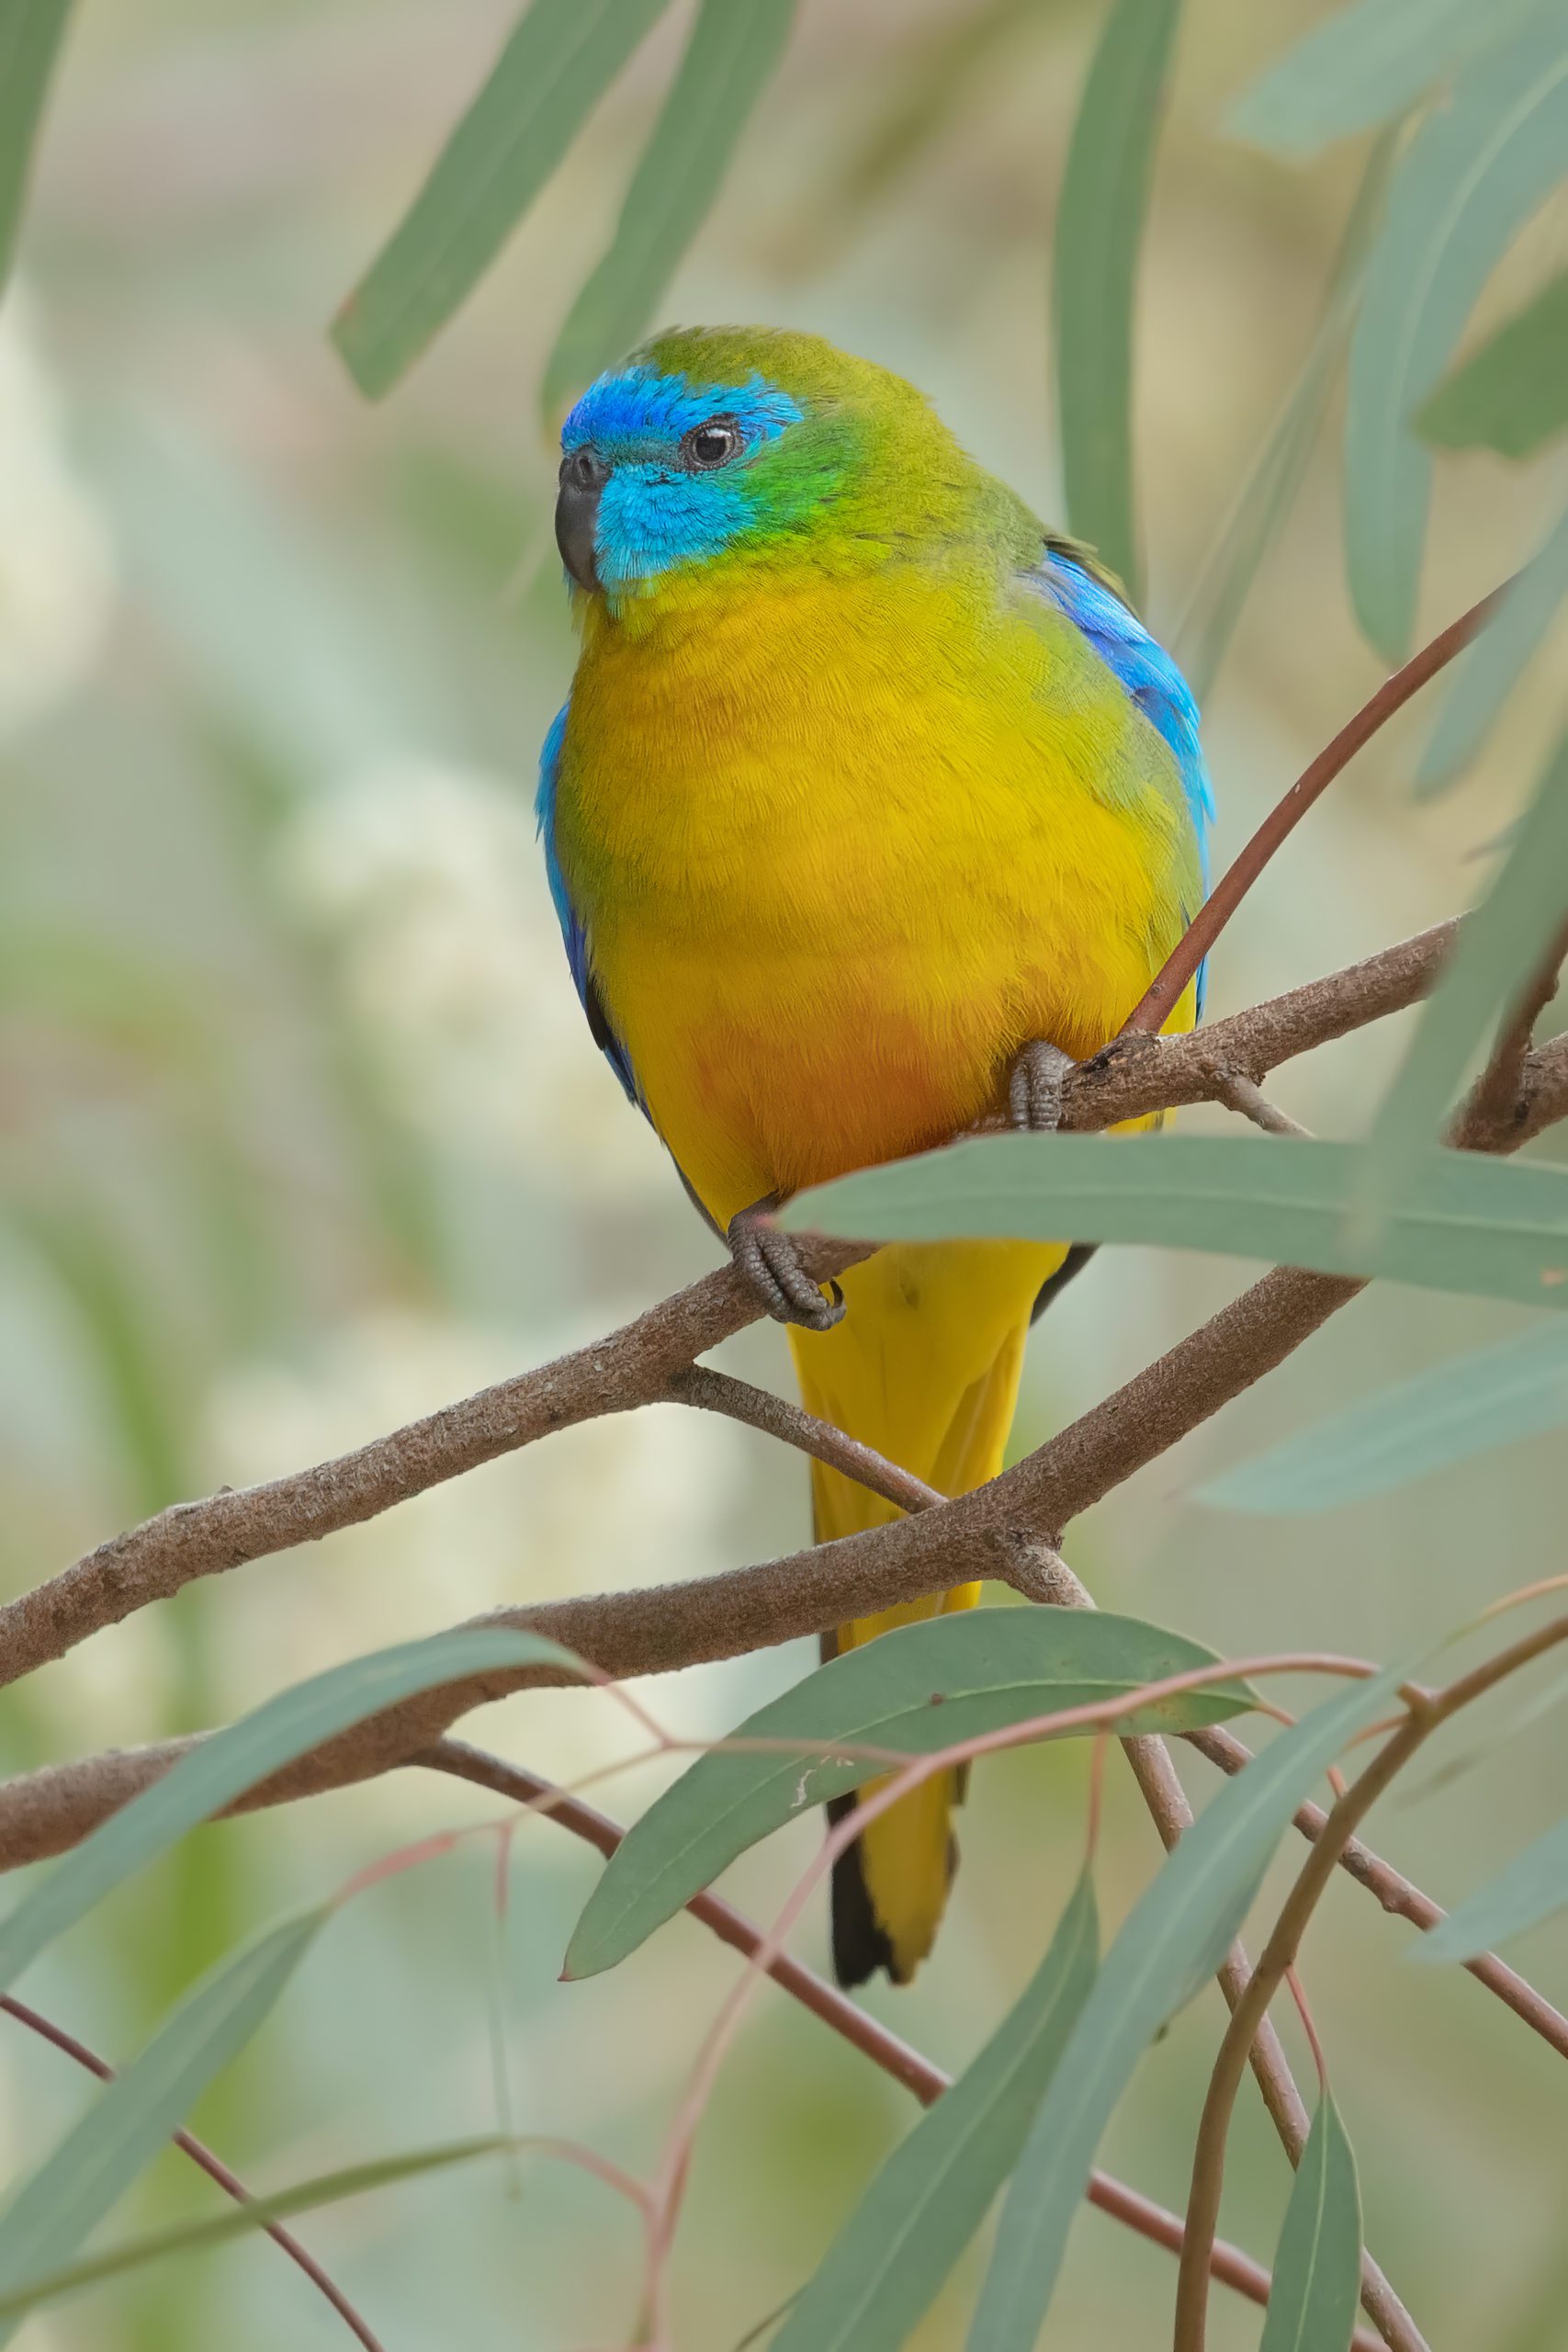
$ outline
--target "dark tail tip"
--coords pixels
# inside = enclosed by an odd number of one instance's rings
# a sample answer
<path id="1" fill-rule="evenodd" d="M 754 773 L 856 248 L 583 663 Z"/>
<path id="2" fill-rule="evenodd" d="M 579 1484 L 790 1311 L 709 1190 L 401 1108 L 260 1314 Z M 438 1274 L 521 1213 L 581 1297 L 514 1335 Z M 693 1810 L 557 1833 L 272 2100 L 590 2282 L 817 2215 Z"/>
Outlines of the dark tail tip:
<path id="1" fill-rule="evenodd" d="M 861 1846 L 857 1840 L 834 1862 L 831 1883 L 831 1944 L 835 1976 L 841 1989 L 853 1989 L 870 1979 L 880 1969 L 885 1969 L 893 1981 L 899 1982 L 891 1941 L 875 1916 L 864 1877 Z M 826 1807 L 830 1826 L 840 1823 L 854 1804 L 852 1795 L 831 1800 Z"/>

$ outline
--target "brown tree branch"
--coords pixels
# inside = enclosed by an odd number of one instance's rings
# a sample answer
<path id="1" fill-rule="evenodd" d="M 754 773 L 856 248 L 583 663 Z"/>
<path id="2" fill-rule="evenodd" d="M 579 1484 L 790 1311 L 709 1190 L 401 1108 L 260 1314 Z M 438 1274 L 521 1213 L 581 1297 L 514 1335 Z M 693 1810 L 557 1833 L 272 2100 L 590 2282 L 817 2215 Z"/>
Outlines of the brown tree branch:
<path id="1" fill-rule="evenodd" d="M 385 2348 L 366 2322 L 313 2256 L 280 2221 L 265 2221 L 257 2225 L 284 2251 L 342 2318 L 366 2352 L 385 2352 Z M 103 2082 L 113 2081 L 116 2071 L 85 2043 L 27 2004 L 9 1995 L 0 1995 L 0 2008 Z M 247 2208 L 256 2201 L 252 2192 L 214 2152 L 183 2128 L 173 2132 L 173 2142 L 237 2204 Z M 1181 2223 L 1171 2215 L 1179 2245 Z"/>
<path id="2" fill-rule="evenodd" d="M 0 1683 L 16 1679 L 61 1656 L 94 1632 L 199 1579 L 362 1522 L 434 1486 L 570 1425 L 662 1399 L 694 1359 L 759 1317 L 757 1299 L 728 1268 L 708 1275 L 595 1344 L 501 1384 L 329 1462 L 258 1486 L 176 1505 L 104 1543 L 59 1575 L 0 1609 Z M 1282 1061 L 1414 1002 L 1430 988 L 1458 926 L 1450 922 L 1209 1028 L 1201 1037 L 1136 1038 L 1069 1072 L 1064 1085 L 1063 1125 L 1088 1131 L 1213 1095 L 1213 1062 L 1257 1080 Z M 866 1245 L 814 1244 L 811 1269 L 826 1277 L 869 1253 Z"/>
<path id="3" fill-rule="evenodd" d="M 1058 1551 L 1065 1524 L 1174 1444 L 1274 1367 L 1364 1285 L 1363 1280 L 1276 1268 L 1137 1376 L 997 1479 L 938 1508 L 769 1562 L 671 1586 L 502 1610 L 474 1623 L 536 1629 L 564 1644 L 615 1679 L 750 1653 L 979 1577 L 1015 1583 L 1042 1544 Z M 41 1858 L 73 1844 L 190 1748 L 188 1738 L 42 1769 L 0 1786 L 0 1870 Z M 519 1669 L 470 1677 L 384 1712 L 301 1758 L 240 1800 L 237 1811 L 276 1804 L 377 1776 L 438 1736 L 463 1713 L 525 1687 L 566 1679 L 551 1669 Z M 1568 1113 L 1568 1035 L 1529 1056 L 1519 1090 L 1522 1114 L 1494 1136 L 1468 1106 L 1454 1125 L 1455 1142 L 1507 1152 Z"/>
<path id="4" fill-rule="evenodd" d="M 766 1973 L 807 2008 L 929 2107 L 950 2086 L 950 2077 L 857 2004 L 785 1952 L 769 1961 Z M 443 1739 L 410 1760 L 419 1766 L 452 1775 L 541 1812 L 609 1858 L 625 1834 L 618 1826 L 591 1806 L 531 1773 L 457 1740 Z M 1097 2170 L 1091 2175 L 1088 2200 L 1154 2242 L 1179 2253 L 1183 2240 L 1180 2219 L 1112 2177 Z M 763 1941 L 761 1930 L 720 1897 L 705 1891 L 688 1903 L 686 1909 L 744 1957 L 752 1958 Z M 1269 2274 L 1239 2249 L 1217 2239 L 1211 2254 L 1212 2275 L 1258 2304 L 1268 2302 Z M 1380 2352 L 1376 2339 L 1359 2330 L 1353 2352 Z"/>

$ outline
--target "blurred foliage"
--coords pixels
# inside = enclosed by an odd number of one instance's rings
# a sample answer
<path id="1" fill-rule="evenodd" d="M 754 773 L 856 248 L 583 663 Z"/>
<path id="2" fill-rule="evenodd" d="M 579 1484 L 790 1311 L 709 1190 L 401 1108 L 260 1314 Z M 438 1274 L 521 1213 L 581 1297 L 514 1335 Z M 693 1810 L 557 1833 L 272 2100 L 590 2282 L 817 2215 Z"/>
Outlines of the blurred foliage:
<path id="1" fill-rule="evenodd" d="M 123 1521 L 224 1481 L 295 1467 L 581 1339 L 710 1261 L 709 1244 L 582 1033 L 529 833 L 534 753 L 570 668 L 537 403 L 645 315 L 759 318 L 811 327 L 925 385 L 964 438 L 1045 513 L 1144 551 L 1149 605 L 1206 684 L 1224 850 L 1364 696 L 1375 668 L 1343 582 L 1337 425 L 1340 352 L 1355 338 L 1348 424 L 1354 605 L 1390 648 L 1449 617 L 1545 541 L 1530 594 L 1471 653 L 1452 695 L 1472 699 L 1441 761 L 1468 788 L 1429 808 L 1409 790 L 1424 722 L 1390 731 L 1269 875 L 1213 967 L 1221 1011 L 1416 929 L 1478 895 L 1472 857 L 1515 823 L 1562 727 L 1562 503 L 1551 438 L 1568 32 L 1546 1 L 1363 0 L 1272 13 L 1194 0 L 1108 181 L 1116 271 L 1089 287 L 1093 253 L 1066 198 L 1077 96 L 1134 11 L 1079 0 L 805 0 L 776 74 L 735 69 L 705 128 L 698 188 L 621 209 L 674 142 L 692 9 L 257 0 L 82 12 L 33 141 L 66 9 L 0 0 L 0 254 L 30 175 L 15 280 L 0 314 L 0 1538 L 7 1590 L 22 1589 Z M 799 1464 L 696 1416 L 646 1415 L 578 1430 L 309 1555 L 240 1570 L 99 1637 L 5 1698 L 0 1754 L 10 1768 L 228 1719 L 333 1663 L 502 1600 L 694 1572 L 799 1540 Z M 1075 1532 L 1074 1563 L 1108 1605 L 1177 1623 L 1220 1648 L 1324 1644 L 1391 1655 L 1560 1563 L 1561 1433 L 1365 1486 L 1324 1544 L 1322 1521 L 1207 1513 L 1181 1496 L 1343 1407 L 1398 1390 L 1438 1354 L 1485 1365 L 1538 1326 L 1517 1307 L 1381 1288 L 1268 1385 Z M 1397 1932 L 1353 1897 L 1308 1956 L 1382 2256 L 1455 2341 L 1542 2352 L 1562 2335 L 1561 2190 L 1540 2153 L 1559 2093 L 1528 2037 L 1471 1985 L 1440 1973 L 1389 1974 Z M 360 1897 L 194 2120 L 259 2188 L 485 2131 L 494 2119 L 492 1856 L 469 1843 Z M 395 2346 L 539 2347 L 610 2337 L 635 2295 L 637 2233 L 596 2184 L 530 2158 L 515 2197 L 500 2165 L 433 2177 L 312 2219 L 306 2233 Z M 721 2352 L 812 2270 L 904 2130 L 903 2098 L 790 2005 L 764 1996 L 699 2142 L 680 2279 L 682 2346 Z M 147 2045 L 176 2000 L 281 1912 L 317 1905 L 368 1858 L 464 1815 L 411 1774 L 287 1814 L 204 1830 L 51 1947 L 28 1991 L 119 2061 Z M 623 1979 L 558 1990 L 560 1958 L 594 1866 L 543 1823 L 518 1837 L 499 1996 L 502 2075 L 519 2122 L 641 2165 L 734 1963 L 682 1920 L 663 1928 Z M 961 1894 L 919 1984 L 888 2007 L 901 2031 L 962 2064 L 1030 1982 L 1080 1861 L 1085 1755 L 1074 1745 L 995 1760 L 976 1777 Z M 260 2242 L 138 2270 L 28 2321 L 22 2352 L 261 2352 L 343 2334 L 275 2249 Z M 1021 1447 L 1163 1348 L 1235 1286 L 1214 1259 L 1105 1250 L 1042 1331 Z M 1508 1747 L 1506 1781 L 1481 1760 L 1386 1824 L 1415 1876 L 1456 1895 L 1566 1807 L 1562 1746 L 1548 1713 Z M 1077 2222 L 1043 2342 L 1159 2340 L 1170 2262 L 1095 2216 Z M 1206 1995 L 1136 2077 L 1106 2158 L 1154 2195 L 1184 2196 L 1192 2122 L 1217 2027 Z M 5 2019 L 0 2036 L 0 2153 L 18 2175 L 63 2138 L 95 2095 Z M 563 1778 L 626 1747 L 610 1704 L 575 1692 L 536 1693 L 481 1727 Z M 1364 1131 L 1410 1024 L 1345 1042 L 1280 1091 L 1314 1127 Z M 699 1737 L 725 1729 L 796 1679 L 804 1657 L 761 1657 L 659 1687 L 671 1728 Z M 1273 2243 L 1286 2180 L 1270 2136 L 1244 2112 L 1226 2226 Z M 1114 1932 L 1152 1859 L 1146 1821 L 1113 1780 L 1100 1842 L 1101 1905 Z M 211 2213 L 215 2194 L 171 2153 L 119 2213 L 130 2232 Z M 741 1900 L 773 1909 L 818 1835 L 803 1822 L 733 1873 Z M 972 2254 L 910 2340 L 932 2352 L 963 2343 L 979 2269 Z M 355 396 L 321 328 L 401 215 L 337 342 L 365 389 L 399 399 L 373 414 Z M 1098 290 L 1100 322 L 1048 356 L 1046 319 Z M 1568 1998 L 1561 1922 L 1533 1934 L 1531 1973 Z M 1258 2340 L 1257 2318 L 1227 2300 L 1212 2321 L 1220 2352 Z M 737 1364 L 782 1383 L 774 1334 L 737 1343 Z M 624 1813 L 667 1777 L 644 1769 L 614 1792 Z"/>

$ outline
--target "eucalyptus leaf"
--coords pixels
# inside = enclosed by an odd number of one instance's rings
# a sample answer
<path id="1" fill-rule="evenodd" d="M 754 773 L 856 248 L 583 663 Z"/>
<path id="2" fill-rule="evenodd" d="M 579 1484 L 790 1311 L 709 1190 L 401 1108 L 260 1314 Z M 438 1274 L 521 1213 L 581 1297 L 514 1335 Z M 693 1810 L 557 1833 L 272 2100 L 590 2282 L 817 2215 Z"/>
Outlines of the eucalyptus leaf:
<path id="1" fill-rule="evenodd" d="M 1166 95 L 1180 0 L 1113 0 L 1084 86 L 1066 163 L 1054 234 L 1054 319 L 1064 486 L 1069 529 L 1093 548 L 1136 597 L 1139 575 L 1132 444 L 1133 321 L 1138 256 L 1148 202 L 1156 142 Z"/>
<path id="2" fill-rule="evenodd" d="M 541 1635 L 502 1628 L 472 1627 L 371 1653 L 291 1687 L 189 1750 L 166 1774 L 110 1816 L 36 1884 L 0 1926 L 0 1988 L 10 1984 L 35 1957 L 127 1878 L 161 1855 L 189 1831 L 300 1755 L 388 1706 L 467 1675 L 533 1666 L 577 1667 L 573 1655 Z"/>
<path id="3" fill-rule="evenodd" d="M 1404 1675 L 1393 1668 L 1320 1703 L 1221 1789 L 1177 1845 L 1113 1941 L 1054 2075 L 1013 2175 L 968 2340 L 968 2352 L 1032 2352 L 1053 2295 L 1071 2222 L 1078 2211 L 1101 2135 L 1144 2052 L 1169 2018 L 1190 1999 L 1220 1963 L 1244 1920 L 1280 1837 L 1309 1789 L 1353 1736 L 1385 1711 Z"/>
<path id="4" fill-rule="evenodd" d="M 1509 587 L 1485 628 L 1461 656 L 1415 776 L 1418 797 L 1430 797 L 1456 779 L 1476 754 L 1512 689 L 1539 650 L 1568 594 L 1568 511 L 1565 507 L 1544 543 Z"/>
<path id="5" fill-rule="evenodd" d="M 356 385 L 372 400 L 390 390 L 471 292 L 555 169 L 587 116 L 661 13 L 668 0 L 533 0 L 400 223 L 338 312 L 331 334 Z"/>
<path id="6" fill-rule="evenodd" d="M 787 1227 L 882 1241 L 959 1237 L 1146 1244 L 1252 1257 L 1347 1276 L 1382 1276 L 1422 1286 L 1568 1310 L 1568 1172 L 1551 1166 L 1506 1161 L 1424 1145 L 1411 1157 L 1399 1197 L 1380 1225 L 1352 1221 L 1351 1210 L 1367 1184 L 1365 1146 L 1250 1135 L 1214 1136 L 1161 1133 L 1122 1137 L 1069 1134 L 1043 1136 L 995 1134 L 859 1172 L 796 1196 L 780 1218 Z"/>
<path id="7" fill-rule="evenodd" d="M 1380 1495 L 1469 1460 L 1489 1449 L 1568 1424 L 1568 1325 L 1555 1318 L 1492 1347 L 1449 1361 L 1337 1413 L 1200 1487 L 1195 1499 L 1220 1509 L 1272 1516 L 1322 1511 Z"/>
<path id="8" fill-rule="evenodd" d="M 1433 111 L 1418 130 L 1393 177 L 1385 228 L 1373 254 L 1350 353 L 1344 481 L 1345 532 L 1352 601 L 1364 633 L 1389 660 L 1404 660 L 1412 633 L 1433 473 L 1431 451 L 1416 438 L 1410 420 L 1445 370 L 1463 325 L 1496 261 L 1513 236 L 1563 177 L 1568 153 L 1568 26 L 1556 9 L 1512 42 L 1488 53 L 1461 80 L 1451 104 Z"/>
<path id="9" fill-rule="evenodd" d="M 1172 637 L 1172 648 L 1200 704 L 1206 699 L 1259 568 L 1296 502 L 1334 387 L 1363 288 L 1370 249 L 1380 224 L 1397 141 L 1391 132 L 1378 141 L 1368 160 L 1333 268 L 1324 308 L 1301 371 L 1281 407 L 1194 582 Z"/>
<path id="10" fill-rule="evenodd" d="M 315 2177 L 272 2194 L 256 2197 L 224 2211 L 145 2233 L 46 2273 L 36 2273 L 0 2298 L 0 2321 L 175 2254 L 202 2252 L 287 2219 L 520 2144 L 494 2134 L 403 2153 Z"/>
<path id="11" fill-rule="evenodd" d="M 210 2081 L 252 2039 L 330 1913 L 323 1907 L 284 1921 L 212 1970 L 176 2007 L 138 2057 L 113 2080 L 45 2161 L 19 2188 L 0 2215 L 0 2345 L 11 2340 L 30 2296 L 28 2282 L 48 2277 L 70 2261 L 85 2237 L 163 2147 Z"/>
<path id="12" fill-rule="evenodd" d="M 795 12 L 795 0 L 752 0 L 741 8 L 729 0 L 703 0 L 679 72 L 628 189 L 612 242 L 573 303 L 547 365 L 541 398 L 547 420 L 554 420 L 568 398 L 630 347 L 648 325 L 680 261 L 711 208 L 742 132 L 785 47 Z"/>
<path id="13" fill-rule="evenodd" d="M 886 1772 L 886 1762 L 836 1751 L 866 1745 L 914 1758 L 1049 1713 L 1100 1702 L 1170 1676 L 1217 1665 L 1213 1652 L 1178 1634 L 1111 1612 L 1040 1608 L 969 1611 L 897 1628 L 829 1661 L 737 1727 L 735 1740 L 786 1741 L 783 1753 L 716 1749 L 702 1757 L 632 1825 L 596 1884 L 571 1939 L 563 1973 L 585 1977 L 618 1963 L 754 1843 L 803 1813 Z M 1127 1718 L 1124 1730 L 1175 1733 L 1226 1719 L 1254 1703 L 1248 1687 L 1229 1679 L 1148 1704 Z"/>
<path id="14" fill-rule="evenodd" d="M 1235 135 L 1284 153 L 1309 154 L 1333 141 L 1388 121 L 1410 108 L 1431 85 L 1488 47 L 1544 13 L 1551 0 L 1359 0 L 1307 32 L 1246 95 L 1235 108 L 1230 126 Z"/>
<path id="15" fill-rule="evenodd" d="M 1568 1907 L 1568 1820 L 1563 1820 L 1525 1849 L 1499 1873 L 1456 1907 L 1436 1928 L 1411 1947 L 1410 1957 L 1424 1962 L 1462 1962 L 1495 1948 Z"/>
<path id="16" fill-rule="evenodd" d="M 1416 420 L 1423 436 L 1439 446 L 1453 448 L 1485 447 L 1513 459 L 1529 457 L 1568 425 L 1568 272 L 1566 268 L 1550 282 L 1525 309 L 1502 327 L 1429 397 Z"/>
<path id="17" fill-rule="evenodd" d="M 1259 2352 L 1349 2352 L 1354 2333 L 1360 2282 L 1361 2212 L 1355 2155 L 1335 2101 L 1325 2088 L 1296 2170 L 1277 2250 Z"/>
<path id="18" fill-rule="evenodd" d="M 1086 1871 L 1066 1907 L 1044 1959 L 1020 1998 L 970 2064 L 929 2110 L 881 2169 L 795 2303 L 773 2352 L 898 2352 L 937 2293 L 1016 2161 L 1039 2104 L 1094 1981 L 1100 1936 L 1092 1884 Z"/>
<path id="19" fill-rule="evenodd" d="M 1565 733 L 1553 754 L 1487 896 L 1467 919 L 1432 994 L 1422 1006 L 1407 1050 L 1374 1120 L 1354 1204 L 1359 1217 L 1374 1221 L 1403 1213 L 1406 1193 L 1472 1055 L 1541 963 L 1568 919 L 1568 738 Z"/>
<path id="20" fill-rule="evenodd" d="M 71 11 L 72 0 L 6 0 L 0 11 L 0 289 L 4 288 L 14 255 L 31 161 L 48 88 Z"/>

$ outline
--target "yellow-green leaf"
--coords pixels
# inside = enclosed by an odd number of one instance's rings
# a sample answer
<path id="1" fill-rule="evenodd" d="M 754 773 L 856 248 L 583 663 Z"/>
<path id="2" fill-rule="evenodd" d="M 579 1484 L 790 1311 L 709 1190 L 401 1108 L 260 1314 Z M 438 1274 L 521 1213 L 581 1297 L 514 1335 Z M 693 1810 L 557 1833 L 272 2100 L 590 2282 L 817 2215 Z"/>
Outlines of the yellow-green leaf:
<path id="1" fill-rule="evenodd" d="M 1429 1287 L 1568 1310 L 1568 1171 L 1549 1165 L 1511 1162 L 1424 1145 L 1409 1163 L 1405 1183 L 1381 1225 L 1353 1224 L 1349 1212 L 1366 1186 L 1364 1146 L 1249 1135 L 1208 1136 L 1170 1133 L 1134 1136 L 994 1135 L 857 1173 L 796 1197 L 780 1220 L 789 1227 L 884 1241 L 961 1237 L 1136 1243 L 1258 1258 L 1348 1276 L 1381 1276 Z"/>
<path id="2" fill-rule="evenodd" d="M 1259 2352 L 1350 2352 L 1360 2284 L 1361 2210 L 1355 2156 L 1334 2100 L 1324 2090 L 1295 2174 L 1278 2246 Z"/>
<path id="3" fill-rule="evenodd" d="M 1411 420 L 1444 371 L 1475 300 L 1507 243 L 1562 177 L 1568 158 L 1568 29 L 1555 11 L 1512 43 L 1484 56 L 1461 79 L 1452 104 L 1435 109 L 1423 123 L 1394 175 L 1384 231 L 1373 254 L 1350 354 L 1344 481 L 1346 542 L 1353 604 L 1366 635 L 1392 662 L 1404 660 L 1411 639 L 1433 472 L 1431 451 L 1417 438 Z"/>
<path id="4" fill-rule="evenodd" d="M 1093 1984 L 1098 1956 L 1098 1922 L 1091 1882 L 1085 1873 L 1070 1899 L 1044 1959 L 1021 1996 L 979 2052 L 885 2164 L 793 2308 L 774 2344 L 774 2352 L 900 2352 L 1014 2165 L 1038 2106 Z"/>
<path id="5" fill-rule="evenodd" d="M 667 0 L 532 0 L 481 89 L 457 125 L 409 210 L 334 320 L 332 336 L 361 391 L 378 399 L 393 386 L 471 292 L 558 164 L 586 117 L 662 11 Z"/>
<path id="6" fill-rule="evenodd" d="M 1068 151 L 1056 216 L 1054 266 L 1054 331 L 1064 484 L 1069 529 L 1091 546 L 1135 597 L 1139 574 L 1132 442 L 1133 326 L 1136 270 L 1180 0 L 1113 0 L 1087 78 Z"/>
<path id="7" fill-rule="evenodd" d="M 1502 327 L 1430 396 L 1416 419 L 1422 436 L 1439 446 L 1455 448 L 1486 447 L 1514 459 L 1529 457 L 1568 424 L 1568 269 L 1548 283 L 1531 303 Z"/>
<path id="8" fill-rule="evenodd" d="M 541 401 L 552 423 L 569 397 L 628 349 L 649 322 L 682 257 L 712 205 L 752 108 L 769 81 L 788 40 L 796 0 L 704 0 L 669 97 L 629 187 L 611 244 L 578 295 L 546 366 Z"/>
<path id="9" fill-rule="evenodd" d="M 49 85 L 70 14 L 72 0 L 5 0 L 0 6 L 0 288 L 4 288 L 13 258 L 32 156 Z"/>

